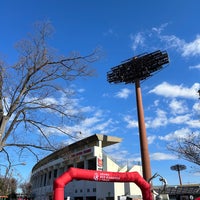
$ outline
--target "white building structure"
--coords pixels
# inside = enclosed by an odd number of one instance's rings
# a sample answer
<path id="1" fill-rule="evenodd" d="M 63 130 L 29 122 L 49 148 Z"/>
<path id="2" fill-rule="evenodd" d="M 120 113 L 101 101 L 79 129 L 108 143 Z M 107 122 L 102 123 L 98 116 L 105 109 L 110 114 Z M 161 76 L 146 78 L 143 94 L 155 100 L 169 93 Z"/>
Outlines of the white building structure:
<path id="1" fill-rule="evenodd" d="M 96 134 L 79 141 L 69 145 L 51 154 L 40 161 L 33 167 L 32 172 L 31 178 L 32 188 L 32 193 L 34 200 L 51 200 L 53 195 L 53 181 L 71 167 L 86 169 L 99 170 L 115 172 L 125 172 L 136 171 L 142 174 L 142 169 L 141 165 L 135 165 L 128 169 L 128 166 L 121 166 L 107 155 L 104 153 L 103 148 L 117 143 L 121 142 L 121 138 L 98 134 Z M 106 182 L 101 182 L 81 180 L 74 180 L 65 186 L 65 199 L 69 198 L 73 200 L 116 200 L 123 199 L 123 196 L 128 196 L 134 199 L 141 199 L 142 197 L 140 188 L 134 183 Z"/>

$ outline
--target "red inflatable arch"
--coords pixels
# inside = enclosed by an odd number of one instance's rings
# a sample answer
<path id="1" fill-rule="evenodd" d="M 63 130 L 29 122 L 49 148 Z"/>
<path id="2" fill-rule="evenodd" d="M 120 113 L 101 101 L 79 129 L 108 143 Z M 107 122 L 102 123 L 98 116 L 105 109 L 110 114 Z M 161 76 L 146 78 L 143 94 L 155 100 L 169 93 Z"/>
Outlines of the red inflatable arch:
<path id="1" fill-rule="evenodd" d="M 138 172 L 112 172 L 102 171 L 90 170 L 75 168 L 70 168 L 70 169 L 61 175 L 61 176 L 54 180 L 54 200 L 64 200 L 64 189 L 65 185 L 72 181 L 73 179 L 80 180 L 100 181 L 101 182 L 133 182 L 140 188 L 142 192 L 143 200 L 152 200 L 151 185 L 142 178 Z"/>

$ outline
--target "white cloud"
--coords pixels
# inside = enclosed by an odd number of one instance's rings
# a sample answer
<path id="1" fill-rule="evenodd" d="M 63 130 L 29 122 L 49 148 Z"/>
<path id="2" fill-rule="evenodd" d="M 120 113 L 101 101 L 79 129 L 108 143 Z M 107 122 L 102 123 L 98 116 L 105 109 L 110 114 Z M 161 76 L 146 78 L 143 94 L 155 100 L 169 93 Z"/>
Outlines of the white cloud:
<path id="1" fill-rule="evenodd" d="M 116 127 L 113 128 L 113 124 L 114 124 L 113 120 L 106 117 L 106 115 L 105 117 L 101 111 L 96 111 L 96 112 L 92 114 L 92 117 L 88 117 L 83 120 L 82 120 L 80 124 L 76 126 L 75 127 L 76 130 L 80 130 L 83 133 L 87 135 L 87 136 L 96 133 L 94 132 L 100 133 L 98 132 L 106 134 L 107 133 L 111 133 Z"/>
<path id="2" fill-rule="evenodd" d="M 153 31 L 159 34 L 161 34 L 161 33 L 168 25 L 168 23 L 164 23 L 163 25 L 162 23 L 160 27 L 153 27 L 152 30 Z"/>
<path id="3" fill-rule="evenodd" d="M 182 115 L 174 117 L 169 118 L 169 123 L 174 124 L 184 124 L 191 128 L 200 128 L 200 119 L 192 119 L 192 115 L 190 114 L 184 114 L 186 115 Z"/>
<path id="4" fill-rule="evenodd" d="M 178 38 L 177 36 L 173 35 L 161 35 L 159 36 L 161 40 L 161 42 L 167 43 L 166 44 L 168 48 L 173 48 L 181 52 L 183 52 L 183 46 L 185 45 L 185 41 Z"/>
<path id="5" fill-rule="evenodd" d="M 78 139 L 84 138 L 88 136 L 95 134 L 93 133 L 109 134 L 117 129 L 116 122 L 115 122 L 105 114 L 105 110 L 104 113 L 102 110 L 96 109 L 92 107 L 86 107 L 85 111 L 89 111 L 88 116 L 83 119 L 78 123 L 70 125 L 63 125 L 63 127 L 59 127 L 60 129 L 77 138 Z"/>
<path id="6" fill-rule="evenodd" d="M 196 102 L 193 106 L 193 110 L 198 114 L 196 115 L 200 115 L 200 102 L 197 103 Z"/>
<path id="7" fill-rule="evenodd" d="M 161 24 L 161 26 L 159 27 L 153 27 L 150 31 L 138 32 L 137 34 L 133 35 L 132 33 L 130 39 L 131 37 L 132 47 L 133 51 L 140 47 L 140 48 L 145 46 L 149 47 L 147 46 L 149 45 L 145 44 L 145 41 L 151 41 L 151 47 L 153 42 L 154 41 L 155 42 L 155 46 L 153 48 L 155 49 L 157 45 L 158 47 L 159 39 L 161 44 L 163 47 L 163 43 L 168 49 L 171 48 L 172 48 L 176 50 L 182 54 L 180 55 L 184 57 L 195 56 L 199 56 L 200 54 L 200 36 L 198 33 L 196 36 L 194 40 L 189 42 L 187 42 L 183 39 L 180 38 L 175 35 L 165 35 L 164 36 L 163 31 L 168 24 L 169 23 L 164 23 L 166 24 Z"/>
<path id="8" fill-rule="evenodd" d="M 161 33 L 166 26 L 167 25 L 157 28 L 153 28 L 152 30 L 158 33 L 158 37 L 160 38 L 162 42 L 166 43 L 168 48 L 173 48 L 179 51 L 183 57 L 193 56 L 197 56 L 200 55 L 200 35 L 196 35 L 196 37 L 193 41 L 189 42 L 184 41 L 186 40 L 181 39 L 174 35 L 162 35 Z"/>
<path id="9" fill-rule="evenodd" d="M 182 49 L 183 53 L 182 51 L 182 56 L 193 56 L 200 55 L 200 35 L 197 35 L 195 40 L 191 42 L 187 43 L 185 41 L 185 44 L 184 44 Z"/>
<path id="10" fill-rule="evenodd" d="M 175 124 L 183 124 L 188 122 L 189 120 L 190 122 L 191 116 L 190 114 L 185 114 L 187 115 L 180 115 L 176 117 L 171 117 L 169 120 L 170 123 Z"/>
<path id="11" fill-rule="evenodd" d="M 148 143 L 148 144 L 152 144 L 155 140 L 157 137 L 154 135 L 150 136 L 147 137 Z"/>
<path id="12" fill-rule="evenodd" d="M 200 70 L 200 64 L 192 66 L 189 66 L 189 69 L 196 69 Z"/>
<path id="13" fill-rule="evenodd" d="M 124 117 L 124 121 L 128 123 L 127 126 L 127 128 L 134 128 L 138 127 L 138 121 L 133 119 L 132 118 L 132 117 L 128 115 Z"/>
<path id="14" fill-rule="evenodd" d="M 124 88 L 120 90 L 115 96 L 115 97 L 120 98 L 127 99 L 132 92 L 130 89 Z"/>
<path id="15" fill-rule="evenodd" d="M 197 91 L 200 87 L 200 83 L 194 83 L 192 87 L 190 88 L 184 87 L 181 85 L 172 85 L 166 82 L 164 82 L 162 83 L 154 88 L 155 89 L 150 90 L 149 93 L 153 93 L 158 95 L 170 98 L 180 97 L 184 98 L 193 99 L 197 99 L 198 97 Z"/>
<path id="16" fill-rule="evenodd" d="M 81 93 L 85 92 L 85 89 L 83 88 L 81 88 L 77 90 L 79 91 L 77 92 Z"/>
<path id="17" fill-rule="evenodd" d="M 142 32 L 140 32 L 134 35 L 132 33 L 130 36 L 132 43 L 132 47 L 131 47 L 134 52 L 138 47 L 139 46 L 143 46 L 144 44 L 145 38 Z"/>
<path id="18" fill-rule="evenodd" d="M 111 28 L 109 28 L 109 29 L 104 32 L 103 31 L 103 36 L 107 37 L 109 36 L 112 37 L 110 36 L 114 37 L 118 37 L 118 34 Z"/>
<path id="19" fill-rule="evenodd" d="M 154 153 L 150 155 L 150 159 L 153 160 L 176 160 L 177 158 L 178 157 L 173 154 L 169 154 L 158 152 L 156 153 Z"/>
<path id="20" fill-rule="evenodd" d="M 157 107 L 158 107 L 160 102 L 158 101 L 160 100 L 155 100 L 154 102 L 154 106 Z"/>
<path id="21" fill-rule="evenodd" d="M 115 130 L 116 128 L 117 127 L 113 128 L 110 126 L 113 124 L 113 120 L 111 119 L 110 119 L 106 120 L 106 121 L 96 125 L 95 128 L 97 130 L 101 133 L 104 134 L 109 134 Z"/>
<path id="22" fill-rule="evenodd" d="M 130 157 L 130 153 L 126 150 L 122 150 L 121 147 L 121 143 L 117 143 L 119 144 L 115 144 L 104 148 L 104 150 L 109 157 L 110 157 L 118 163 L 122 164 L 123 165 L 131 164 L 132 167 L 133 164 L 131 163 L 135 163 L 137 161 L 141 161 L 141 157 L 137 156 L 139 155 L 133 155 L 135 156 L 131 155 Z M 117 155 L 116 153 L 117 151 Z"/>
<path id="23" fill-rule="evenodd" d="M 170 133 L 164 136 L 161 136 L 157 137 L 161 140 L 168 141 L 174 141 L 178 139 L 182 139 L 187 137 L 190 132 L 191 134 L 191 130 L 188 128 L 184 128 L 180 129 L 175 131 L 176 132 Z"/>
<path id="24" fill-rule="evenodd" d="M 93 111 L 95 108 L 90 106 L 87 106 L 83 107 L 79 110 L 82 110 L 80 111 L 85 113 Z"/>
<path id="25" fill-rule="evenodd" d="M 185 101 L 179 100 L 179 101 L 175 99 L 171 99 L 173 100 L 169 103 L 169 107 L 171 108 L 173 114 L 182 114 L 188 111 L 188 109 L 185 103 Z"/>
<path id="26" fill-rule="evenodd" d="M 200 119 L 196 119 L 198 120 L 191 120 L 186 123 L 189 127 L 194 128 L 200 128 Z"/>
<path id="27" fill-rule="evenodd" d="M 43 103 L 44 101 L 44 103 L 49 105 L 50 104 L 56 104 L 54 105 L 59 104 L 58 100 L 60 100 L 53 97 L 46 97 L 48 98 L 44 98 L 42 101 Z"/>
<path id="28" fill-rule="evenodd" d="M 197 171 L 192 174 L 195 176 L 200 176 L 200 172 L 198 171 Z"/>
<path id="29" fill-rule="evenodd" d="M 153 119 L 148 119 L 146 122 L 146 127 L 149 128 L 155 128 L 163 126 L 165 126 L 168 122 L 167 115 L 166 117 L 167 113 L 166 112 L 160 109 L 157 109 L 156 114 L 157 116 L 152 120 Z"/>
<path id="30" fill-rule="evenodd" d="M 90 127 L 94 125 L 98 122 L 100 121 L 100 119 L 96 117 L 90 117 L 86 118 L 86 119 L 82 121 L 82 123 L 84 126 L 85 127 Z"/>

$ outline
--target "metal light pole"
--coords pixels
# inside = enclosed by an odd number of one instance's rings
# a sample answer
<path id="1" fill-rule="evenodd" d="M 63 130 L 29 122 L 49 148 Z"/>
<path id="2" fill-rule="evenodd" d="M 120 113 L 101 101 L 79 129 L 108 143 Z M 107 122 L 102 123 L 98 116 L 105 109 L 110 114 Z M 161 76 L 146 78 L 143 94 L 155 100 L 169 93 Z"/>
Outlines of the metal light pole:
<path id="1" fill-rule="evenodd" d="M 143 168 L 143 177 L 145 180 L 149 180 L 151 177 L 151 172 L 150 161 L 148 147 L 148 143 L 147 139 L 145 123 L 144 114 L 143 106 L 142 101 L 142 97 L 140 85 L 140 81 L 139 80 L 135 82 L 136 97 L 137 107 L 138 120 L 139 128 L 140 145 L 141 153 L 141 157 Z"/>
<path id="2" fill-rule="evenodd" d="M 162 69 L 162 65 L 169 63 L 168 56 L 167 52 L 158 50 L 152 53 L 148 54 L 139 55 L 129 59 L 121 64 L 115 67 L 114 67 L 110 69 L 112 70 L 107 73 L 107 79 L 109 83 L 122 83 L 122 82 L 127 84 L 131 83 L 135 83 L 136 98 L 137 104 L 138 122 L 139 128 L 140 144 L 141 154 L 143 173 L 143 177 L 147 182 L 151 177 L 151 171 L 149 154 L 148 147 L 148 142 L 147 140 L 145 124 L 143 107 L 141 91 L 140 86 L 140 80 L 144 80 L 151 76 L 154 72 L 160 70 L 158 69 Z"/>
<path id="3" fill-rule="evenodd" d="M 186 169 L 186 166 L 185 165 L 177 164 L 175 165 L 170 167 L 171 170 L 178 171 L 178 174 L 180 185 L 182 185 L 182 182 L 180 172 L 181 171 Z"/>

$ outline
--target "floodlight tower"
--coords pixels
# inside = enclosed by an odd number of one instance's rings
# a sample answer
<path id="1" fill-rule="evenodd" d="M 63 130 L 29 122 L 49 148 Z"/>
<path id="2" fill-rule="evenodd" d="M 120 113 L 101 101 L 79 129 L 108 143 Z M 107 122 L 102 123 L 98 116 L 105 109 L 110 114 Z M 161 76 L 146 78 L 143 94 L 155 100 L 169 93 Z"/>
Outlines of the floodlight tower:
<path id="1" fill-rule="evenodd" d="M 169 63 L 168 55 L 166 51 L 162 51 L 158 50 L 149 54 L 144 54 L 136 56 L 127 60 L 123 62 L 119 65 L 112 68 L 111 69 L 107 74 L 107 79 L 109 83 L 115 83 L 115 84 L 124 82 L 126 84 L 135 83 L 135 87 L 137 107 L 138 121 L 140 141 L 140 146 L 142 163 L 143 171 L 143 178 L 148 181 L 151 177 L 151 171 L 150 162 L 146 132 L 143 107 L 141 90 L 140 87 L 140 80 L 144 80 L 153 75 L 153 73 L 163 68 L 163 65 Z"/>
<path id="2" fill-rule="evenodd" d="M 186 169 L 186 166 L 185 165 L 177 164 L 172 166 L 171 165 L 170 169 L 178 172 L 178 174 L 180 185 L 182 185 L 182 181 L 181 177 L 180 172 L 181 171 Z"/>

